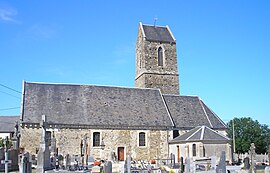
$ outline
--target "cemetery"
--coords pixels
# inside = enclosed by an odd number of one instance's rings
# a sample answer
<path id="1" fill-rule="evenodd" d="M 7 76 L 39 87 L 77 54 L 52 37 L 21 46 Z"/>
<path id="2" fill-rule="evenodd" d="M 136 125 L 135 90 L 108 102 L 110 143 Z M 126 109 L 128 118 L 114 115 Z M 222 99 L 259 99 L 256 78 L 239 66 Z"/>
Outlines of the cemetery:
<path id="1" fill-rule="evenodd" d="M 40 147 L 37 155 L 32 155 L 27 152 L 23 148 L 19 148 L 19 142 L 20 136 L 18 131 L 17 122 L 15 125 L 14 136 L 12 140 L 12 147 L 8 148 L 8 138 L 6 138 L 5 147 L 0 150 L 1 167 L 1 171 L 6 172 L 18 171 L 21 173 L 30 173 L 34 172 L 38 173 L 42 173 L 46 172 L 50 173 L 57 172 L 81 172 L 104 173 L 147 173 L 151 172 L 156 173 L 173 173 L 171 172 L 180 173 L 188 173 L 192 172 L 205 173 L 210 173 L 214 172 L 223 173 L 230 171 L 231 172 L 256 172 L 256 169 L 264 170 L 269 172 L 269 167 L 265 166 L 259 168 L 259 162 L 262 163 L 269 164 L 269 154 L 267 155 L 256 157 L 255 148 L 255 144 L 251 144 L 249 153 L 241 156 L 242 158 L 244 157 L 242 166 L 238 165 L 231 165 L 226 162 L 226 156 L 225 151 L 221 151 L 219 157 L 214 156 L 197 158 L 190 157 L 183 159 L 182 156 L 180 162 L 176 162 L 176 158 L 174 154 L 170 154 L 169 158 L 154 158 L 148 161 L 142 160 L 133 160 L 130 155 L 127 155 L 126 160 L 122 161 L 116 160 L 112 153 L 110 159 L 99 158 L 99 161 L 92 156 L 86 157 L 78 153 L 76 154 L 65 154 L 67 155 L 58 154 L 56 150 L 56 142 L 54 138 L 48 141 L 48 137 L 46 134 L 47 123 L 45 114 L 40 122 L 40 126 L 42 129 L 42 134 L 40 140 Z"/>

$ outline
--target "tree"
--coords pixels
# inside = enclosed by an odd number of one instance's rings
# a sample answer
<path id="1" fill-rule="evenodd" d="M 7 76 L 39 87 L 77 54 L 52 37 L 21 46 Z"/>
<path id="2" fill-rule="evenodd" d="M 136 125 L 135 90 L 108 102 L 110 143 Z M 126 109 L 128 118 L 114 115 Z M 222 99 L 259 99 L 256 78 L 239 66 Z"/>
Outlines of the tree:
<path id="1" fill-rule="evenodd" d="M 261 125 L 257 120 L 253 121 L 250 117 L 244 118 L 235 118 L 228 123 L 228 135 L 232 140 L 233 138 L 233 131 L 232 124 L 234 120 L 235 139 L 236 153 L 243 153 L 248 152 L 250 147 L 251 143 L 254 143 L 256 148 L 256 153 L 260 154 L 262 153 L 266 153 L 269 145 L 270 145 L 270 130 L 268 126 L 266 125 Z"/>
<path id="2" fill-rule="evenodd" d="M 5 148 L 5 139 L 0 137 L 0 148 Z M 8 141 L 8 147 L 9 149 L 12 145 L 12 143 L 9 139 Z"/>

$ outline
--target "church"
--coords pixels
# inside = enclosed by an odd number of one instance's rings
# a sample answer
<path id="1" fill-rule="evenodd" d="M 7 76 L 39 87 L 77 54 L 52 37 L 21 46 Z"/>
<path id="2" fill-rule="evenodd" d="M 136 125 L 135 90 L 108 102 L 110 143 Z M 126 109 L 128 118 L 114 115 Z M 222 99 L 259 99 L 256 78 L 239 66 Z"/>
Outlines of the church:
<path id="1" fill-rule="evenodd" d="M 38 151 L 41 134 L 41 128 L 38 127 L 43 115 L 47 116 L 48 128 L 48 141 L 52 138 L 56 139 L 56 153 L 64 155 L 80 155 L 86 157 L 92 156 L 97 159 L 111 159 L 112 157 L 117 160 L 122 161 L 129 155 L 136 160 L 148 160 L 160 158 L 168 158 L 171 151 L 169 145 L 170 141 L 198 126 L 206 126 L 218 133 L 225 135 L 227 127 L 223 121 L 197 96 L 184 96 L 180 95 L 179 73 L 178 72 L 176 46 L 176 40 L 168 26 L 158 26 L 148 25 L 140 23 L 138 29 L 138 33 L 136 47 L 136 67 L 135 88 L 126 87 L 71 84 L 62 84 L 27 82 L 23 81 L 23 93 L 21 109 L 21 146 L 34 155 Z M 178 162 L 181 154 L 178 153 Z"/>

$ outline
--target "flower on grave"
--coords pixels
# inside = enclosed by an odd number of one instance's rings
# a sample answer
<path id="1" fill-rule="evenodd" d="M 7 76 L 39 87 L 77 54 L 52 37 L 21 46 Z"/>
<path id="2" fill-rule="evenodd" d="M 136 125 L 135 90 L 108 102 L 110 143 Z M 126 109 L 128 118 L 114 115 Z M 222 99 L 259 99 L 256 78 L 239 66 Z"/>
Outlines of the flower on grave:
<path id="1" fill-rule="evenodd" d="M 95 161 L 94 164 L 94 166 L 100 166 L 101 164 L 101 162 L 97 161 Z"/>
<path id="2" fill-rule="evenodd" d="M 156 164 L 156 160 L 151 160 L 151 164 Z"/>

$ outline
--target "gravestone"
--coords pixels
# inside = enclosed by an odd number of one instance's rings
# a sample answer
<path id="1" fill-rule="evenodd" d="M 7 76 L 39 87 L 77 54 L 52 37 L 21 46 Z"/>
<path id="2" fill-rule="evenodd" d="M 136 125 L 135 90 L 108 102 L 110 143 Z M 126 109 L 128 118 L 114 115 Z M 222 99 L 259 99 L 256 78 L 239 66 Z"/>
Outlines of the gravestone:
<path id="1" fill-rule="evenodd" d="M 184 168 L 183 157 L 181 157 L 180 160 L 180 173 L 184 173 Z"/>
<path id="2" fill-rule="evenodd" d="M 20 154 L 19 159 L 19 172 L 22 173 L 32 173 L 32 159 L 31 155 L 27 152 L 26 153 Z"/>
<path id="3" fill-rule="evenodd" d="M 69 169 L 69 168 L 71 165 L 71 157 L 68 153 L 65 157 L 65 168 L 68 169 Z"/>
<path id="4" fill-rule="evenodd" d="M 128 155 L 126 161 L 125 160 L 124 171 L 126 173 L 130 173 L 131 171 L 131 157 L 132 156 Z"/>
<path id="5" fill-rule="evenodd" d="M 216 170 L 216 163 L 217 165 L 216 161 L 217 163 L 216 159 L 217 161 L 216 156 L 212 156 L 211 159 L 211 170 Z"/>
<path id="6" fill-rule="evenodd" d="M 216 173 L 226 173 L 226 155 L 225 151 L 222 151 L 221 154 L 220 158 L 219 163 L 217 166 L 216 171 Z"/>
<path id="7" fill-rule="evenodd" d="M 53 135 L 51 140 L 51 144 L 50 151 L 52 156 L 55 156 L 57 152 L 56 143 L 56 139 L 54 134 L 54 130 L 53 132 Z"/>
<path id="8" fill-rule="evenodd" d="M 107 161 L 104 165 L 104 173 L 112 173 L 112 162 L 111 161 Z"/>
<path id="9" fill-rule="evenodd" d="M 48 125 L 47 121 L 46 120 L 46 116 L 44 115 L 42 115 L 42 120 L 40 124 L 40 126 L 42 129 L 42 134 L 40 143 L 40 147 L 38 152 L 37 163 L 37 173 L 43 173 L 47 170 L 49 170 L 51 169 L 50 158 L 50 154 L 48 140 L 46 137 L 46 129 Z"/>
<path id="10" fill-rule="evenodd" d="M 173 168 L 175 167 L 175 155 L 172 153 L 170 154 L 171 158 L 171 166 L 170 164 L 171 168 Z"/>
<path id="11" fill-rule="evenodd" d="M 20 146 L 20 135 L 18 121 L 16 121 L 14 128 L 14 134 L 12 140 L 13 145 L 14 149 L 18 150 Z"/>
<path id="12" fill-rule="evenodd" d="M 250 160 L 247 156 L 246 159 L 245 157 L 243 161 L 244 165 L 244 169 L 246 170 L 249 170 L 250 168 Z"/>
<path id="13" fill-rule="evenodd" d="M 188 172 L 186 173 L 190 172 L 190 159 L 188 158 L 186 158 L 185 169 L 184 173 L 185 172 Z"/>
<path id="14" fill-rule="evenodd" d="M 92 168 L 92 173 L 100 173 L 100 169 L 101 170 L 99 166 L 95 166 L 93 167 Z"/>
<path id="15" fill-rule="evenodd" d="M 256 154 L 255 149 L 255 144 L 253 143 L 251 143 L 250 150 L 250 155 L 251 163 L 249 171 L 251 173 L 256 172 L 255 169 L 255 158 Z"/>

